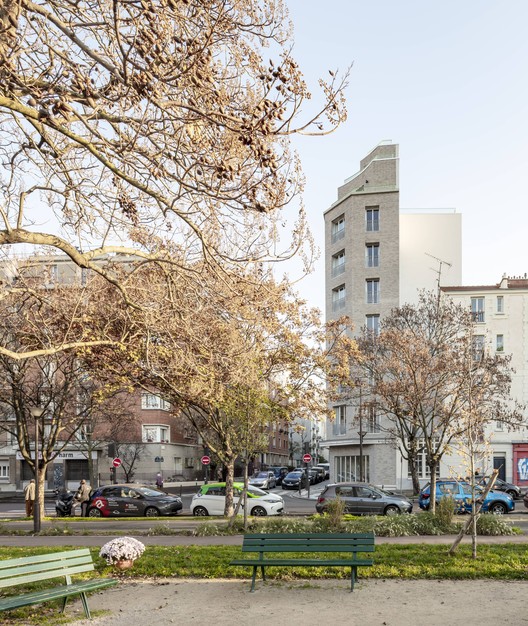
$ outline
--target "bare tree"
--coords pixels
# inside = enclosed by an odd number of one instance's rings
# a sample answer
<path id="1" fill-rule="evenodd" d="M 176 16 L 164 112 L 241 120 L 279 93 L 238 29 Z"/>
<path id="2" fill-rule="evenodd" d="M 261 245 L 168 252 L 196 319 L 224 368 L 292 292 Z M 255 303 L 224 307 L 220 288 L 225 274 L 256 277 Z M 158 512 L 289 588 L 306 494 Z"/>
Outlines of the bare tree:
<path id="1" fill-rule="evenodd" d="M 431 509 L 435 511 L 436 475 L 442 458 L 453 450 L 454 443 L 468 431 L 468 413 L 480 415 L 479 424 L 482 429 L 493 420 L 501 419 L 513 428 L 522 422 L 522 413 L 509 396 L 512 372 L 508 357 L 477 351 L 473 341 L 473 320 L 469 312 L 445 297 L 440 299 L 433 293 L 423 293 L 417 306 L 408 305 L 395 309 L 384 320 L 379 337 L 365 332 L 359 343 L 361 356 L 353 365 L 363 369 L 372 382 L 372 390 L 379 409 L 387 421 L 386 431 L 393 437 L 412 469 L 416 463 L 418 451 L 424 451 L 431 478 Z M 419 491 L 418 477 L 413 474 L 414 490 Z"/>
<path id="2" fill-rule="evenodd" d="M 326 134 L 347 117 L 342 94 L 347 80 L 331 72 L 327 81 L 321 79 L 322 104 L 310 111 L 311 95 L 291 51 L 290 26 L 282 0 L 240 0 L 233 4 L 218 0 L 160 0 L 52 2 L 0 0 L 0 179 L 2 187 L 0 245 L 44 246 L 67 254 L 76 264 L 108 279 L 129 303 L 126 281 L 115 275 L 114 267 L 99 263 L 100 254 L 122 254 L 188 268 L 200 260 L 215 264 L 287 258 L 304 248 L 310 263 L 310 239 L 301 202 L 289 219 L 281 210 L 301 193 L 304 181 L 297 159 L 290 153 L 290 137 L 295 133 Z M 45 229 L 41 227 L 45 213 L 54 216 Z"/>
<path id="3" fill-rule="evenodd" d="M 238 271 L 220 275 L 202 265 L 199 269 L 200 286 L 192 276 L 174 276 L 168 291 L 163 277 L 158 278 L 152 268 L 145 269 L 145 278 L 133 296 L 136 301 L 152 302 L 152 306 L 143 306 L 131 320 L 144 330 L 142 345 L 132 344 L 125 364 L 126 353 L 107 367 L 116 368 L 114 374 L 123 376 L 123 367 L 136 382 L 155 388 L 176 407 L 184 411 L 210 450 L 226 466 L 228 493 L 232 494 L 235 459 L 249 448 L 248 433 L 261 434 L 266 420 L 280 419 L 286 422 L 301 418 L 309 419 L 328 414 L 328 396 L 324 384 L 331 390 L 348 375 L 349 349 L 352 343 L 347 336 L 345 327 L 336 322 L 327 329 L 320 323 L 318 313 L 306 308 L 295 296 L 286 282 L 278 283 L 262 272 Z M 232 499 L 228 494 L 226 512 L 232 515 Z M 131 335 L 138 336 L 138 329 L 132 328 Z"/>

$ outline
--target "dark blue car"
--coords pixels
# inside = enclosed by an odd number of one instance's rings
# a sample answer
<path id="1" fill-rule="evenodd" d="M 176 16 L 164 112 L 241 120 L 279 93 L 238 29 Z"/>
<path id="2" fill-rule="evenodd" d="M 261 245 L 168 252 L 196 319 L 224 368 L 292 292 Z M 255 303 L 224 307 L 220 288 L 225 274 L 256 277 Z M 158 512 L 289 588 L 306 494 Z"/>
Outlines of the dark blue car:
<path id="1" fill-rule="evenodd" d="M 472 507 L 471 500 L 472 496 L 471 487 L 469 483 L 463 481 L 449 480 L 440 480 L 436 482 L 436 498 L 437 502 L 444 497 L 452 497 L 456 506 L 455 511 L 458 513 L 464 513 L 471 512 Z M 501 515 L 509 513 L 515 509 L 515 504 L 513 499 L 508 494 L 499 492 L 490 491 L 487 495 L 483 503 L 482 512 L 489 512 L 496 515 Z M 424 510 L 428 510 L 430 503 L 430 484 L 428 484 L 421 490 L 418 501 L 419 507 Z M 477 494 L 482 494 L 483 490 L 476 486 Z"/>

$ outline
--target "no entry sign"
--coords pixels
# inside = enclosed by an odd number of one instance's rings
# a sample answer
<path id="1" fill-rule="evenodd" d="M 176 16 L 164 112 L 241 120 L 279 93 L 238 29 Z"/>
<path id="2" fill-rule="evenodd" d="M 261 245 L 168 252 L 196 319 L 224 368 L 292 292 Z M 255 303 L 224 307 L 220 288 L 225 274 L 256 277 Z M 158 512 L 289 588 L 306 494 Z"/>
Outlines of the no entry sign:
<path id="1" fill-rule="evenodd" d="M 114 458 L 112 463 L 115 468 L 119 467 L 122 463 L 121 459 L 119 458 Z"/>
<path id="2" fill-rule="evenodd" d="M 311 462 L 312 458 L 313 457 L 309 454 L 304 454 L 303 457 L 303 461 L 304 463 L 308 463 Z"/>
<path id="3" fill-rule="evenodd" d="M 201 463 L 204 465 L 209 465 L 210 463 L 210 457 L 205 455 L 201 457 Z"/>

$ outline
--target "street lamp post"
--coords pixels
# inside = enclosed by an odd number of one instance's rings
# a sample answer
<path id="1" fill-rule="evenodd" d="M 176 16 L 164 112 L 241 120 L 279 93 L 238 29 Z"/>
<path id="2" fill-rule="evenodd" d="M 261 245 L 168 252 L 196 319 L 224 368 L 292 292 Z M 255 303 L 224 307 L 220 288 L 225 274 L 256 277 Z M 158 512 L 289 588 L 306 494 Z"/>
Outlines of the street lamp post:
<path id="1" fill-rule="evenodd" d="M 35 485 L 35 498 L 33 510 L 34 533 L 39 533 L 41 529 L 40 506 L 39 474 L 39 421 L 43 413 L 43 409 L 38 407 L 33 407 L 30 411 L 35 421 L 35 459 L 34 463 Z"/>
<path id="2" fill-rule="evenodd" d="M 363 429 L 363 406 L 360 402 L 359 411 L 359 429 L 358 433 L 359 437 L 359 453 L 360 469 L 360 473 L 359 478 L 360 482 L 364 482 L 365 479 L 364 474 L 364 467 L 363 444 L 363 439 L 366 433 Z"/>

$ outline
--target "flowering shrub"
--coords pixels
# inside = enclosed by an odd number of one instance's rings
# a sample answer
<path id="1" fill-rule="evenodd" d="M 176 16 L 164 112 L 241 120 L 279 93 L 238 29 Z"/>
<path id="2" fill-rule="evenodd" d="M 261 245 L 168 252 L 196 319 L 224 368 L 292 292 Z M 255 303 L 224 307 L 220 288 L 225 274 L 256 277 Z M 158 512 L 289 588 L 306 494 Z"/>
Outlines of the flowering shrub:
<path id="1" fill-rule="evenodd" d="M 134 560 L 140 557 L 145 549 L 145 545 L 135 538 L 124 536 L 112 540 L 106 543 L 101 549 L 99 555 L 106 560 L 107 563 L 111 565 L 123 560 Z"/>

